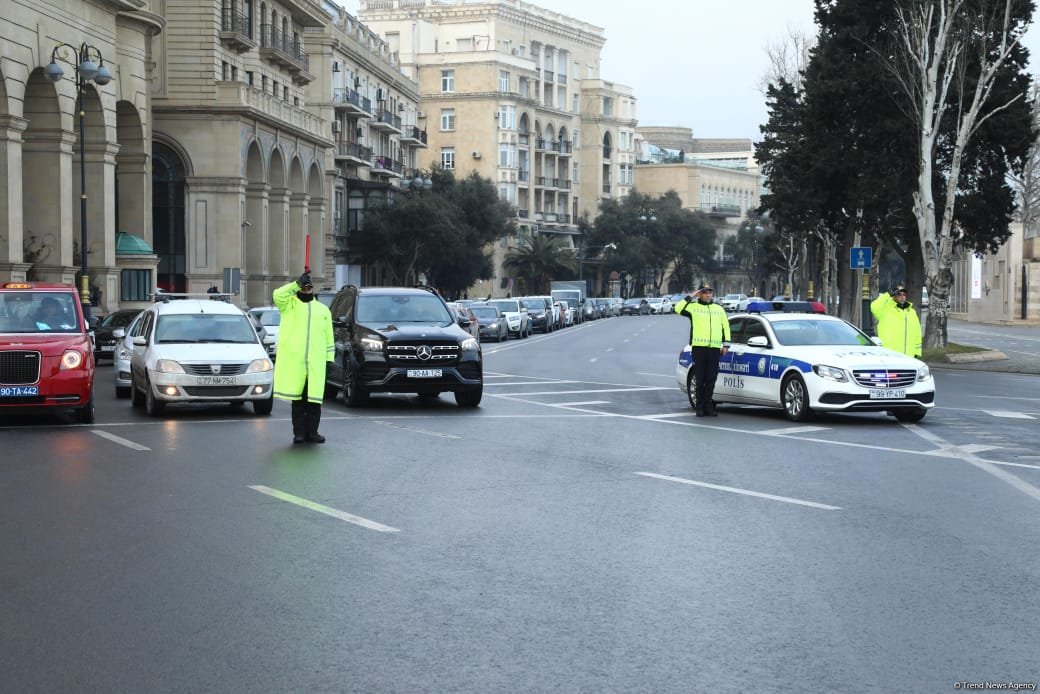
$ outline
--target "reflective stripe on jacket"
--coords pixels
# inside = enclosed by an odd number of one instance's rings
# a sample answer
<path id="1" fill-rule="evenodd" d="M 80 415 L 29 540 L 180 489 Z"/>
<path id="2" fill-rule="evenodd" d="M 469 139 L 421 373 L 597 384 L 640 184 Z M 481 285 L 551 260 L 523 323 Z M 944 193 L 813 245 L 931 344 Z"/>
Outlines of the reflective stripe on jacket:
<path id="1" fill-rule="evenodd" d="M 306 303 L 297 298 L 298 285 L 295 280 L 273 291 L 273 302 L 280 312 L 280 325 L 278 333 L 274 378 L 274 396 L 284 400 L 301 400 L 305 381 L 307 385 L 306 401 L 321 405 L 325 388 L 326 364 L 336 358 L 330 310 L 316 298 Z"/>
<path id="2" fill-rule="evenodd" d="M 691 322 L 691 330 L 690 345 L 696 347 L 714 347 L 719 348 L 730 342 L 730 328 L 727 315 L 721 305 L 715 303 L 705 304 L 696 300 L 690 301 L 683 299 L 676 304 L 674 310 L 678 314 L 687 316 Z"/>
<path id="3" fill-rule="evenodd" d="M 871 303 L 870 308 L 877 325 L 877 334 L 884 347 L 897 351 L 909 356 L 920 358 L 922 354 L 922 336 L 919 318 L 909 300 L 902 309 L 892 296 L 887 293 L 882 293 Z"/>

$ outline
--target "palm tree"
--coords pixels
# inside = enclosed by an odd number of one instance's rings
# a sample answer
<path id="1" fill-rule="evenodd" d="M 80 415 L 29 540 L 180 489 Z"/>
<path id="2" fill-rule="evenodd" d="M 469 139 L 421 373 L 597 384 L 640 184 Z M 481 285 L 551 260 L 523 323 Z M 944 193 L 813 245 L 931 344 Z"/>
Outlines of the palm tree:
<path id="1" fill-rule="evenodd" d="M 503 266 L 514 273 L 517 278 L 521 280 L 529 292 L 537 294 L 549 294 L 549 284 L 553 277 L 563 274 L 573 274 L 576 268 L 576 258 L 570 250 L 563 247 L 558 238 L 537 234 L 528 239 L 525 245 L 510 251 L 503 262 Z"/>

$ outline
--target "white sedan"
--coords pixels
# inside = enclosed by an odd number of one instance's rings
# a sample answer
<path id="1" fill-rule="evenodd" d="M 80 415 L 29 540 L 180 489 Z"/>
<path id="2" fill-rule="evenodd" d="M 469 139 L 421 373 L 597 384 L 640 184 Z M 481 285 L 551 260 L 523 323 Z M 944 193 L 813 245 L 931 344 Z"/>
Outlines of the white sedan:
<path id="1" fill-rule="evenodd" d="M 881 411 L 889 413 L 902 422 L 917 422 L 934 406 L 935 385 L 928 366 L 924 362 L 879 346 L 876 341 L 845 321 L 832 316 L 801 313 L 738 314 L 729 319 L 732 338 L 730 351 L 721 358 L 713 400 L 718 403 L 732 403 L 782 408 L 790 421 L 806 421 L 815 412 Z M 687 345 L 680 354 L 676 372 L 678 384 L 696 410 L 692 351 Z"/>

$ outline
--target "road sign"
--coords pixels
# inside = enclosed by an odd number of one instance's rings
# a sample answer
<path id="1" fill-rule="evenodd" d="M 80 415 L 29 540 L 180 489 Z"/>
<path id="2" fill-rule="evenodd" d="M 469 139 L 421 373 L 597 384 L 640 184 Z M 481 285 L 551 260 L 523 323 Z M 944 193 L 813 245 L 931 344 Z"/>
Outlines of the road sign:
<path id="1" fill-rule="evenodd" d="M 870 269 L 872 266 L 872 247 L 852 247 L 850 250 L 850 269 Z"/>

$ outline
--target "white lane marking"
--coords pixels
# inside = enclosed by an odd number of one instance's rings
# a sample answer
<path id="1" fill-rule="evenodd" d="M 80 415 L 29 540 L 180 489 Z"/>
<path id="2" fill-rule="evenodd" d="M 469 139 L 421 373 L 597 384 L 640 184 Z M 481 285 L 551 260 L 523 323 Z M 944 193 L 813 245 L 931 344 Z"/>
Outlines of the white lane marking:
<path id="1" fill-rule="evenodd" d="M 927 451 L 926 454 L 944 457 L 948 457 L 955 456 L 960 453 L 967 454 L 973 454 L 1002 447 L 980 444 L 968 444 L 966 445 L 954 445 L 947 447 L 938 448 L 931 451 Z"/>
<path id="2" fill-rule="evenodd" d="M 1040 489 L 1002 469 L 993 463 L 982 459 L 971 452 L 960 449 L 933 432 L 926 430 L 915 424 L 902 424 L 906 429 L 943 449 L 949 449 L 946 455 L 960 459 L 997 478 L 1040 502 Z M 1008 465 L 1019 467 L 1026 467 L 1020 464 L 1006 463 Z"/>
<path id="3" fill-rule="evenodd" d="M 643 415 L 639 417 L 640 419 L 657 420 L 681 417 L 690 417 L 695 416 L 695 412 L 691 410 L 692 411 L 684 412 L 668 413 L 649 415 Z"/>
<path id="4" fill-rule="evenodd" d="M 1035 419 L 1031 416 L 1022 412 L 1008 411 L 996 411 L 984 410 L 985 413 L 995 417 L 1018 419 Z"/>
<path id="5" fill-rule="evenodd" d="M 384 420 L 374 420 L 375 423 L 390 427 L 409 431 L 417 433 L 451 439 L 461 439 L 461 436 L 449 434 L 442 432 L 433 431 L 395 424 Z"/>
<path id="6" fill-rule="evenodd" d="M 826 431 L 830 427 L 815 426 L 810 425 L 798 427 L 785 427 L 760 431 L 757 433 L 764 435 L 782 436 L 786 435 L 807 433 L 819 431 Z"/>
<path id="7" fill-rule="evenodd" d="M 565 384 L 582 383 L 582 381 L 572 380 L 543 380 L 541 381 L 507 382 L 505 383 L 484 383 L 484 387 L 493 386 L 510 386 L 533 385 L 560 384 Z"/>
<path id="8" fill-rule="evenodd" d="M 645 372 L 636 372 L 636 375 L 641 375 L 657 377 L 674 379 L 676 374 L 661 374 Z"/>
<path id="9" fill-rule="evenodd" d="M 1003 395 L 998 396 L 990 395 L 977 395 L 973 397 L 1007 400 L 1021 400 L 1035 402 L 1040 402 L 1040 398 L 1024 397 L 1011 396 Z"/>
<path id="10" fill-rule="evenodd" d="M 677 477 L 647 472 L 636 472 L 638 475 L 695 486 L 760 498 L 772 500 L 826 510 L 843 510 L 839 507 L 787 497 L 768 494 L 737 488 L 696 481 Z"/>
<path id="11" fill-rule="evenodd" d="M 600 400 L 596 401 L 583 401 L 575 402 L 555 403 L 556 406 L 561 407 L 572 407 L 592 405 L 596 405 L 609 404 L 611 401 L 605 401 Z"/>
<path id="12" fill-rule="evenodd" d="M 95 430 L 91 430 L 95 435 L 131 449 L 141 451 L 150 451 L 150 448 L 121 437 L 115 435 L 105 431 Z"/>
<path id="13" fill-rule="evenodd" d="M 400 532 L 398 529 L 348 513 L 262 485 L 249 485 L 250 489 L 286 502 L 311 510 L 369 529 L 385 533 Z"/>
<path id="14" fill-rule="evenodd" d="M 535 395 L 564 395 L 590 393 L 621 392 L 655 391 L 666 390 L 673 390 L 672 388 L 666 387 L 655 387 L 647 386 L 645 387 L 633 387 L 621 388 L 599 389 L 573 390 L 550 391 L 532 392 L 518 392 L 512 395 L 523 396 L 525 397 Z"/>

